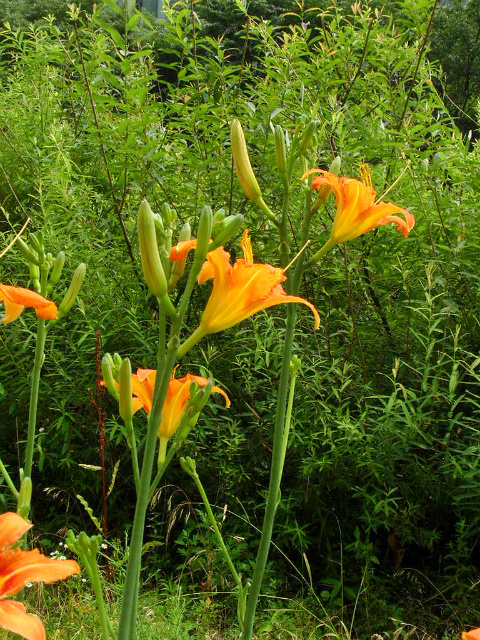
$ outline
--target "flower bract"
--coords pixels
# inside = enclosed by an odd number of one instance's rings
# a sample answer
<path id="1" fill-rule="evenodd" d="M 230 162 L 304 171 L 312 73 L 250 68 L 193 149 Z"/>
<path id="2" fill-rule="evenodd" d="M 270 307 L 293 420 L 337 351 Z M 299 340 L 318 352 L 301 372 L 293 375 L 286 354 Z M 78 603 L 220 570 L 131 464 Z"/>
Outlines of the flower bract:
<path id="1" fill-rule="evenodd" d="M 376 193 L 372 187 L 370 176 L 368 170 L 363 168 L 363 182 L 345 177 L 338 177 L 327 171 L 316 169 L 309 170 L 302 176 L 302 180 L 312 173 L 319 173 L 313 179 L 311 188 L 319 191 L 324 187 L 330 187 L 335 195 L 337 210 L 331 231 L 331 244 L 338 244 L 351 240 L 369 231 L 375 227 L 392 223 L 396 224 L 398 230 L 407 238 L 415 223 L 414 216 L 408 211 L 392 203 L 375 202 Z M 403 218 L 395 214 L 402 214 Z"/>
<path id="2" fill-rule="evenodd" d="M 78 564 L 73 560 L 63 560 L 48 558 L 37 550 L 27 551 L 20 549 L 11 549 L 12 545 L 24 535 L 32 526 L 16 513 L 9 512 L 0 515 L 0 628 L 20 635 L 28 640 L 45 640 L 45 633 L 43 625 L 39 618 L 33 615 L 27 614 L 24 606 L 21 602 L 4 599 L 18 593 L 22 590 L 27 582 L 42 582 L 51 583 L 65 578 L 80 571 Z"/>
<path id="3" fill-rule="evenodd" d="M 21 287 L 0 284 L 0 301 L 4 303 L 5 309 L 5 313 L 1 323 L 9 323 L 17 319 L 24 309 L 26 307 L 34 308 L 38 317 L 48 320 L 56 319 L 58 314 L 56 304 L 35 292 Z"/>

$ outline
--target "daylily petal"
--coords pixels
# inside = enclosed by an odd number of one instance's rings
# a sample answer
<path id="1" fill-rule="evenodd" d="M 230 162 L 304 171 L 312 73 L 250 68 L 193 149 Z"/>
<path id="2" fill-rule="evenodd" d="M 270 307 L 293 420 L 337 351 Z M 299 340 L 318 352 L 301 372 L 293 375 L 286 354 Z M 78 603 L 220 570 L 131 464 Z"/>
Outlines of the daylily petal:
<path id="1" fill-rule="evenodd" d="M 58 318 L 58 311 L 56 305 L 52 302 L 50 305 L 44 308 L 38 308 L 36 312 L 37 316 L 46 320 L 50 320 Z"/>
<path id="2" fill-rule="evenodd" d="M 192 239 L 190 240 L 180 242 L 176 245 L 171 248 L 170 259 L 173 261 L 179 261 L 185 258 L 190 251 L 196 247 L 197 239 Z"/>
<path id="3" fill-rule="evenodd" d="M 39 618 L 33 615 L 27 614 L 24 605 L 16 601 L 6 600 L 0 602 L 0 627 L 6 630 L 19 635 L 28 640 L 45 640 L 45 633 L 43 625 Z"/>
<path id="4" fill-rule="evenodd" d="M 14 595 L 22 590 L 26 582 L 32 582 L 41 581 L 49 583 L 64 579 L 73 574 L 81 572 L 78 564 L 73 560 L 59 560 L 46 557 L 37 550 L 27 551 L 16 549 L 4 551 L 0 555 L 0 598 L 5 596 Z"/>
<path id="5" fill-rule="evenodd" d="M 258 311 L 277 304 L 292 302 L 302 302 L 314 310 L 316 329 L 319 323 L 318 314 L 312 305 L 300 298 L 293 296 L 288 296 L 280 285 L 286 278 L 282 269 L 266 264 L 250 263 L 253 257 L 248 237 L 244 234 L 242 245 L 247 259 L 238 259 L 232 267 L 229 261 L 229 254 L 220 247 L 207 255 L 207 261 L 204 265 L 198 279 L 199 285 L 213 276 L 213 289 L 202 316 L 200 323 L 200 329 L 204 334 L 217 332 L 229 328 Z"/>
<path id="6" fill-rule="evenodd" d="M 480 628 L 476 628 L 471 630 L 467 632 L 462 632 L 462 640 L 480 640 Z"/>
<path id="7" fill-rule="evenodd" d="M 2 322 L 5 324 L 14 320 L 19 316 L 25 306 L 36 309 L 37 316 L 48 320 L 52 319 L 56 319 L 58 314 L 56 305 L 39 294 L 33 291 L 20 287 L 0 284 L 0 300 L 5 304 L 5 314 Z"/>
<path id="8" fill-rule="evenodd" d="M 33 525 L 29 523 L 23 518 L 14 512 L 7 512 L 0 515 L 0 553 L 8 549 L 28 531 Z"/>

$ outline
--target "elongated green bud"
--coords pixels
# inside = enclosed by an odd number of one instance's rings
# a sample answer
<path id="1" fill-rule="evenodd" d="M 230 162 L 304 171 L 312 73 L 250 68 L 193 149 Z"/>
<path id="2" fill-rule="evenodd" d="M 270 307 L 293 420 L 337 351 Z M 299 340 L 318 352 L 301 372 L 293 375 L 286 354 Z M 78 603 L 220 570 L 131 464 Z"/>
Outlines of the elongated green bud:
<path id="1" fill-rule="evenodd" d="M 140 250 L 143 272 L 146 283 L 150 291 L 158 298 L 162 298 L 167 292 L 167 284 L 159 253 L 155 230 L 155 226 L 153 213 L 147 201 L 144 199 L 140 205 L 138 213 L 138 233 Z"/>
<path id="2" fill-rule="evenodd" d="M 195 249 L 195 256 L 194 260 L 203 262 L 205 260 L 210 242 L 213 224 L 213 218 L 212 209 L 206 205 L 201 209 L 197 235 L 197 241 Z"/>
<path id="3" fill-rule="evenodd" d="M 40 270 L 38 266 L 32 262 L 30 262 L 29 265 L 30 277 L 32 281 L 33 289 L 34 287 L 35 291 L 40 292 L 41 290 L 40 274 Z"/>
<path id="4" fill-rule="evenodd" d="M 234 162 L 237 175 L 243 190 L 245 194 L 250 200 L 255 201 L 261 197 L 261 191 L 254 174 L 250 161 L 242 128 L 240 122 L 235 118 L 231 124 L 231 145 Z"/>
<path id="5" fill-rule="evenodd" d="M 119 412 L 121 417 L 127 426 L 131 425 L 134 411 L 133 410 L 132 384 L 131 379 L 131 366 L 129 358 L 125 358 L 120 366 L 119 377 Z"/>
<path id="6" fill-rule="evenodd" d="M 187 456 L 186 458 L 182 457 L 181 456 L 179 460 L 182 468 L 186 473 L 192 477 L 197 474 L 196 473 L 196 465 L 195 460 Z"/>
<path id="7" fill-rule="evenodd" d="M 58 320 L 64 317 L 71 309 L 77 297 L 84 280 L 86 271 L 86 266 L 84 263 L 80 263 L 74 273 L 72 279 L 71 283 L 65 295 L 58 308 Z"/>
<path id="8" fill-rule="evenodd" d="M 65 255 L 63 251 L 60 251 L 57 255 L 53 265 L 52 269 L 47 286 L 47 293 L 51 292 L 58 281 L 61 275 L 64 266 L 65 260 Z"/>
<path id="9" fill-rule="evenodd" d="M 285 141 L 285 137 L 283 129 L 280 125 L 275 125 L 275 143 L 276 159 L 277 167 L 282 178 L 286 176 L 287 168 L 286 150 Z"/>
<path id="10" fill-rule="evenodd" d="M 216 224 L 221 222 L 225 219 L 226 215 L 225 209 L 223 208 L 221 208 L 215 212 L 214 217 L 214 222 L 215 226 Z"/>
<path id="11" fill-rule="evenodd" d="M 16 241 L 18 247 L 20 251 L 26 260 L 35 265 L 40 267 L 40 261 L 39 261 L 37 253 L 29 248 L 27 244 L 19 237 Z"/>
<path id="12" fill-rule="evenodd" d="M 168 288 L 169 293 L 174 289 L 179 279 L 180 279 L 184 272 L 188 255 L 184 255 L 186 256 L 181 260 L 173 261 L 171 269 L 171 273 L 169 281 Z M 178 243 L 183 242 L 190 240 L 191 234 L 191 228 L 189 223 L 185 223 L 180 231 L 178 238 Z"/>
<path id="13" fill-rule="evenodd" d="M 39 255 L 43 255 L 43 234 L 39 231 L 37 231 L 37 232 L 29 234 L 29 239 L 30 243 L 33 248 Z"/>
<path id="14" fill-rule="evenodd" d="M 329 170 L 329 172 L 336 176 L 340 173 L 341 165 L 341 157 L 337 155 L 331 164 Z"/>
<path id="15" fill-rule="evenodd" d="M 113 374 L 113 369 L 114 365 L 112 356 L 107 352 L 102 359 L 101 363 L 101 367 L 103 376 L 103 381 L 109 393 L 119 402 L 119 395 Z"/>
<path id="16" fill-rule="evenodd" d="M 222 246 L 227 242 L 235 235 L 239 228 L 243 223 L 245 217 L 241 214 L 238 214 L 226 217 L 220 225 L 215 225 L 212 231 L 213 242 L 209 246 L 209 252 L 220 246 Z"/>
<path id="17" fill-rule="evenodd" d="M 32 491 L 32 481 L 30 477 L 24 477 L 21 483 L 18 501 L 17 512 L 22 518 L 27 518 L 30 510 Z"/>
<path id="18" fill-rule="evenodd" d="M 317 127 L 316 121 L 310 121 L 305 130 L 302 138 L 298 152 L 298 155 L 302 155 L 306 152 L 310 145 Z"/>
<path id="19" fill-rule="evenodd" d="M 164 222 L 167 227 L 173 227 L 174 223 L 176 219 L 176 213 L 170 206 L 167 202 L 164 202 L 161 207 L 161 211 Z"/>
<path id="20" fill-rule="evenodd" d="M 117 376 L 120 367 L 123 361 L 123 360 L 119 353 L 115 352 L 113 355 L 114 376 Z"/>
<path id="21" fill-rule="evenodd" d="M 164 225 L 163 220 L 160 214 L 154 213 L 153 215 L 154 219 L 154 223 L 156 231 L 157 236 L 157 240 L 159 243 L 162 242 L 165 237 L 165 229 Z"/>

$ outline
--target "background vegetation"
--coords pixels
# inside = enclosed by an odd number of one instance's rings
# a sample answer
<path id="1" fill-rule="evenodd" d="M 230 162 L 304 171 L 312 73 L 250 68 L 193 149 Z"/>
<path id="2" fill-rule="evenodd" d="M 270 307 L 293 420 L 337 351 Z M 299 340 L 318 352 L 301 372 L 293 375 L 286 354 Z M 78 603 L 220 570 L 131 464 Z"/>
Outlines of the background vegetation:
<path id="1" fill-rule="evenodd" d="M 388 198 L 414 212 L 417 224 L 407 241 L 386 226 L 335 250 L 306 282 L 304 292 L 322 314 L 322 329 L 313 335 L 310 316 L 303 312 L 295 347 L 303 362 L 275 535 L 265 586 L 263 637 L 323 637 L 324 632 L 352 638 L 391 637 L 453 638 L 465 625 L 478 624 L 478 589 L 480 501 L 479 445 L 478 216 L 479 174 L 476 142 L 476 47 L 473 3 L 463 6 L 458 25 L 447 19 L 452 6 L 440 8 L 431 24 L 431 6 L 424 0 L 403 0 L 389 6 L 337 6 L 269 5 L 268 14 L 228 2 L 220 13 L 211 2 L 165 4 L 165 20 L 156 24 L 145 14 L 126 15 L 114 0 L 106 0 L 93 15 L 91 2 L 75 21 L 61 3 L 2 3 L 0 43 L 0 229 L 3 247 L 29 214 L 31 230 L 43 229 L 52 253 L 64 248 L 71 271 L 81 259 L 89 268 L 78 309 L 50 336 L 42 379 L 33 520 L 44 547 L 55 546 L 67 527 L 92 530 L 93 525 L 76 495 L 81 494 L 101 519 L 103 507 L 100 454 L 95 354 L 118 351 L 139 367 L 153 366 L 155 350 L 154 304 L 140 282 L 135 214 L 143 195 L 158 209 L 165 200 L 194 228 L 202 204 L 246 215 L 257 259 L 278 265 L 278 253 L 267 223 L 244 197 L 232 172 L 228 126 L 233 116 L 241 120 L 263 196 L 274 211 L 282 193 L 275 168 L 273 126 L 280 123 L 290 135 L 313 119 L 320 124 L 309 165 L 327 167 L 340 154 L 343 174 L 356 177 L 361 162 L 367 162 L 379 196 L 404 172 Z M 268 479 L 274 391 L 278 373 L 285 310 L 276 308 L 204 341 L 189 355 L 188 370 L 214 374 L 232 398 L 231 410 L 212 404 L 188 444 L 241 571 L 251 570 Z M 192 483 L 176 465 L 153 500 L 149 514 L 146 580 L 165 611 L 165 630 L 181 609 L 168 638 L 189 637 L 191 621 L 213 637 L 227 637 L 234 618 L 230 584 Z M 28 403 L 28 373 L 32 360 L 32 319 L 27 314 L 1 331 L 0 388 L 1 458 L 14 469 L 24 436 Z M 105 472 L 114 485 L 107 502 L 111 589 L 122 579 L 126 540 L 134 503 L 133 482 L 116 406 L 106 395 L 100 401 L 106 417 Z M 29 274 L 18 253 L 12 249 L 0 264 L 0 281 L 27 286 Z M 329 232 L 332 202 L 315 222 L 321 247 Z M 209 292 L 198 288 L 190 322 L 195 326 Z M 455 47 L 463 19 L 468 26 L 468 52 Z M 293 196 L 292 229 L 301 203 L 300 180 Z M 470 69 L 468 85 L 461 79 L 459 68 Z M 151 601 L 142 610 L 159 612 Z"/>

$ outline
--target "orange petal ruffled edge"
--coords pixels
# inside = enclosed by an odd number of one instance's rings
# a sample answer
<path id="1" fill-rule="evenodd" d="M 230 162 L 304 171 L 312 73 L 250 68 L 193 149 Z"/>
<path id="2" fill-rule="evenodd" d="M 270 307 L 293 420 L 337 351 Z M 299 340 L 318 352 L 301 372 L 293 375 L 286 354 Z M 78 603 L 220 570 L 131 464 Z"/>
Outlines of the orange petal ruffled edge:
<path id="1" fill-rule="evenodd" d="M 35 308 L 37 316 L 46 320 L 56 319 L 58 316 L 57 306 L 52 301 L 48 300 L 39 294 L 28 289 L 0 284 L 0 300 L 5 304 L 5 314 L 2 322 L 6 324 L 15 320 L 22 312 L 25 307 Z"/>
<path id="2" fill-rule="evenodd" d="M 477 629 L 473 629 L 470 631 L 466 632 L 462 632 L 462 640 L 480 640 L 480 628 L 475 628 Z"/>
<path id="3" fill-rule="evenodd" d="M 314 305 L 308 301 L 300 297 L 287 294 L 281 285 L 277 285 L 273 290 L 269 297 L 259 303 L 258 308 L 257 305 L 254 312 L 279 304 L 288 303 L 298 303 L 303 304 L 309 307 L 314 315 L 314 330 L 318 329 L 320 325 L 320 317 Z"/>
<path id="4" fill-rule="evenodd" d="M 27 532 L 33 525 L 27 522 L 24 518 L 13 512 L 7 512 L 0 515 L 0 553 L 9 548 Z"/>
<path id="5" fill-rule="evenodd" d="M 0 627 L 6 630 L 19 635 L 28 640 L 45 640 L 45 632 L 42 622 L 36 616 L 27 614 L 23 603 L 7 600 L 0 602 Z"/>

